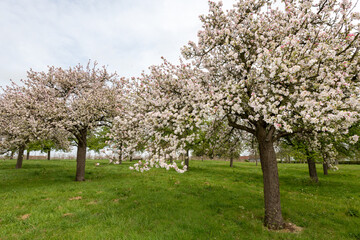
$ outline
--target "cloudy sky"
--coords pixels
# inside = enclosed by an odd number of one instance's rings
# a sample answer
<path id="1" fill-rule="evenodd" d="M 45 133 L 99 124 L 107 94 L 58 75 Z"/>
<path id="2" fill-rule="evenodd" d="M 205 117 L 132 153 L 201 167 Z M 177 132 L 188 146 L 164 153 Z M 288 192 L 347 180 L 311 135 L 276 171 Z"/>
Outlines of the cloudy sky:
<path id="1" fill-rule="evenodd" d="M 18 83 L 21 78 L 26 78 L 26 71 L 31 68 L 37 71 L 46 70 L 48 65 L 67 67 L 80 63 L 85 65 L 89 59 L 98 61 L 99 65 L 107 65 L 111 71 L 116 71 L 119 75 L 128 77 L 137 76 L 151 65 L 160 63 L 160 57 L 163 56 L 173 62 L 178 60 L 180 53 L 180 48 L 190 40 L 196 40 L 196 35 L 201 26 L 198 16 L 207 12 L 208 8 L 207 0 L 66 0 L 0 0 L 0 86 L 9 85 L 11 79 Z M 235 0 L 224 0 L 224 8 L 230 8 Z"/>

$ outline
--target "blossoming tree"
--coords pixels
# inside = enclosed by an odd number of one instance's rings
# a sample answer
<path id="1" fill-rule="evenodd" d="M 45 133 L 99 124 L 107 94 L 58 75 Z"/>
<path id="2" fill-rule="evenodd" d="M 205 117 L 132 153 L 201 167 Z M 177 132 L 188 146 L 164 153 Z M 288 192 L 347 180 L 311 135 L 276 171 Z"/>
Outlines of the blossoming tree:
<path id="1" fill-rule="evenodd" d="M 24 151 L 26 147 L 28 147 L 31 142 L 40 141 L 49 141 L 56 142 L 59 147 L 65 148 L 69 145 L 67 141 L 67 134 L 63 132 L 62 133 L 56 132 L 52 129 L 47 129 L 43 121 L 38 120 L 38 108 L 43 95 L 33 95 L 26 91 L 26 87 L 17 85 L 13 83 L 2 90 L 4 91 L 0 96 L 0 135 L 5 136 L 5 140 L 1 142 L 0 149 L 5 150 L 10 150 L 14 148 L 18 148 L 18 154 L 16 168 L 22 168 Z"/>
<path id="2" fill-rule="evenodd" d="M 173 168 L 179 172 L 183 172 L 187 169 L 188 161 L 184 168 L 179 168 L 175 161 L 170 161 L 170 165 L 166 163 L 166 155 L 173 159 L 177 158 L 180 153 L 185 154 L 189 150 L 189 146 L 193 143 L 196 136 L 196 129 L 199 128 L 202 122 L 202 118 L 199 112 L 199 105 L 192 105 L 191 102 L 197 102 L 201 100 L 201 94 L 197 91 L 199 84 L 195 81 L 195 77 L 197 70 L 191 69 L 189 64 L 174 65 L 165 60 L 162 65 L 156 66 L 151 66 L 149 74 L 143 74 L 142 78 L 129 80 L 130 88 L 126 105 L 115 119 L 111 135 L 114 143 L 123 142 L 127 147 L 127 152 L 134 152 L 139 145 L 146 146 L 146 151 L 151 154 L 150 158 L 146 161 L 135 164 L 135 169 L 141 171 L 148 170 L 152 167 L 162 167 L 168 169 Z"/>
<path id="3" fill-rule="evenodd" d="M 101 68 L 97 68 L 97 63 L 90 67 L 90 61 L 87 66 L 77 65 L 66 70 L 61 68 L 49 67 L 48 72 L 37 72 L 30 70 L 28 73 L 28 79 L 25 83 L 27 92 L 35 96 L 44 96 L 38 103 L 38 114 L 37 118 L 42 120 L 47 129 L 57 129 L 68 132 L 74 139 L 77 145 L 77 158 L 76 181 L 85 181 L 85 170 L 87 139 L 87 135 L 93 128 L 107 124 L 113 116 L 118 99 L 121 95 L 118 88 L 119 82 L 115 84 L 116 74 L 109 74 L 105 67 Z"/>
<path id="4" fill-rule="evenodd" d="M 197 43 L 190 42 L 183 50 L 184 55 L 203 71 L 203 77 L 209 79 L 203 85 L 210 94 L 209 103 L 227 118 L 228 125 L 255 135 L 258 141 L 263 175 L 265 208 L 265 225 L 272 229 L 278 229 L 285 226 L 281 211 L 277 163 L 274 148 L 274 142 L 283 137 L 300 131 L 317 132 L 341 132 L 348 128 L 358 117 L 359 103 L 358 93 L 359 89 L 359 25 L 354 22 L 359 19 L 359 13 L 352 13 L 352 6 L 350 1 L 323 0 L 315 2 L 307 0 L 299 1 L 282 1 L 285 9 L 273 8 L 273 2 L 261 0 L 240 1 L 231 10 L 224 12 L 221 3 L 210 2 L 210 14 L 200 17 L 204 27 L 198 34 L 199 39 Z"/>
<path id="5" fill-rule="evenodd" d="M 24 151 L 26 146 L 31 140 L 36 139 L 37 135 L 39 132 L 39 125 L 31 113 L 31 104 L 25 104 L 27 97 L 23 92 L 24 87 L 17 86 L 14 82 L 11 86 L 6 87 L 0 97 L 0 135 L 4 136 L 5 140 L 1 143 L 0 148 L 4 151 L 14 148 L 18 148 L 18 155 L 17 159 L 16 168 L 20 168 L 22 167 Z"/>

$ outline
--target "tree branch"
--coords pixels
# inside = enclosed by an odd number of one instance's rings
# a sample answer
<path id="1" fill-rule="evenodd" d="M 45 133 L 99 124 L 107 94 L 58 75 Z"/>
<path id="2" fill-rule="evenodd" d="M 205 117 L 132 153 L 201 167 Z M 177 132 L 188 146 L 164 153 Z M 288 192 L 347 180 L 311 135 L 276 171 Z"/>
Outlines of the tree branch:
<path id="1" fill-rule="evenodd" d="M 248 132 L 255 135 L 255 130 L 251 128 L 241 125 L 237 124 L 235 120 L 234 122 L 229 115 L 227 117 L 229 126 L 233 127 L 234 128 Z"/>

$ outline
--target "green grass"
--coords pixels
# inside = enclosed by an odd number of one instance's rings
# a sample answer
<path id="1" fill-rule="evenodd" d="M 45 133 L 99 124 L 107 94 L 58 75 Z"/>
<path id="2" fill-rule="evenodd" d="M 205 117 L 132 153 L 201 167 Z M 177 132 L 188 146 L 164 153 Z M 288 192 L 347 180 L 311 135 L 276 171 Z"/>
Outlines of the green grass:
<path id="1" fill-rule="evenodd" d="M 121 165 L 108 165 L 106 161 L 101 161 L 101 166 L 95 167 L 96 161 L 87 160 L 86 182 L 74 182 L 76 161 L 64 160 L 24 160 L 23 169 L 14 169 L 15 161 L 0 161 L 0 239 L 181 239 L 356 239 L 360 239 L 360 165 L 340 166 L 340 170 L 336 172 L 330 171 L 328 176 L 323 176 L 320 164 L 318 168 L 320 184 L 315 184 L 309 181 L 306 164 L 279 164 L 283 216 L 286 220 L 304 228 L 301 233 L 284 233 L 269 231 L 261 225 L 264 212 L 261 168 L 252 163 L 236 163 L 234 168 L 228 167 L 228 162 L 205 161 L 191 161 L 190 171 L 182 174 L 162 169 L 154 169 L 145 173 L 134 172 L 128 169 L 131 164 L 127 162 Z M 82 199 L 69 200 L 75 197 Z"/>

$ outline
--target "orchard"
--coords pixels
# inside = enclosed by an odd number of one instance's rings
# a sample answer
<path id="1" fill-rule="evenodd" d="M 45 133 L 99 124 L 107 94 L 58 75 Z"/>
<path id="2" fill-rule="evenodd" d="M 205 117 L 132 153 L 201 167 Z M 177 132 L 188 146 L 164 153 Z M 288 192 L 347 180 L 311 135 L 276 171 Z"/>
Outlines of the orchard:
<path id="1" fill-rule="evenodd" d="M 66 69 L 52 66 L 42 73 L 31 70 L 21 84 L 4 87 L 0 97 L 0 136 L 6 137 L 0 146 L 0 153 L 18 149 L 17 169 L 22 167 L 23 152 L 30 143 L 38 141 L 53 141 L 58 148 L 67 149 L 73 143 L 77 148 L 75 181 L 84 181 L 88 137 L 92 134 L 106 131 L 103 144 L 110 148 L 116 161 L 131 160 L 134 152 L 147 153 L 147 158 L 135 162 L 130 168 L 142 172 L 155 168 L 173 169 L 185 175 L 190 171 L 189 155 L 190 151 L 207 153 L 213 152 L 226 153 L 232 159 L 243 151 L 252 139 L 258 144 L 263 181 L 264 205 L 264 225 L 271 230 L 285 229 L 287 225 L 282 213 L 276 148 L 287 146 L 302 154 L 307 160 L 311 179 L 318 183 L 315 162 L 323 162 L 326 167 L 334 163 L 342 151 L 357 151 L 358 130 L 360 105 L 360 39 L 360 14 L 352 11 L 354 6 L 350 1 L 326 0 L 317 1 L 301 0 L 275 2 L 263 0 L 238 0 L 231 9 L 224 11 L 221 3 L 209 1 L 209 13 L 200 17 L 202 25 L 196 42 L 190 42 L 181 49 L 182 57 L 178 66 L 162 58 L 162 64 L 152 66 L 138 78 L 123 78 L 89 61 L 86 66 L 79 65 Z M 177 160 L 183 156 L 184 162 Z"/>

